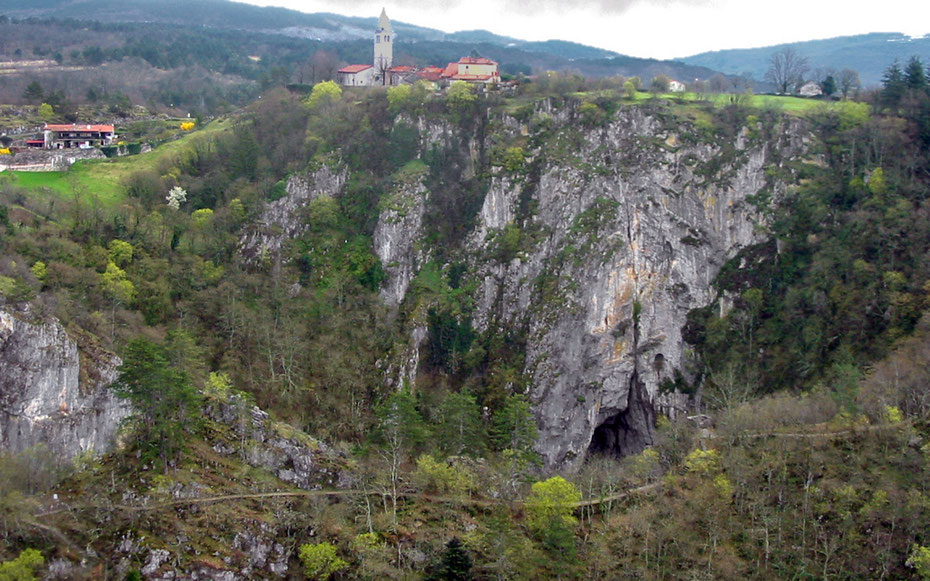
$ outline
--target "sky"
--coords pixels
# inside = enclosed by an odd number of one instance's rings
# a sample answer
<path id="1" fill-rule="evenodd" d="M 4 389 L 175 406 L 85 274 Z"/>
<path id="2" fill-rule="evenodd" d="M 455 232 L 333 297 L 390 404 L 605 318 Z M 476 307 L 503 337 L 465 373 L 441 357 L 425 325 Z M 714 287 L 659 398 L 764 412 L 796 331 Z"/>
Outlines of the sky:
<path id="1" fill-rule="evenodd" d="M 352 16 L 378 17 L 383 6 L 391 19 L 448 32 L 479 29 L 526 40 L 569 40 L 633 56 L 665 59 L 686 56 L 712 50 L 759 47 L 783 43 L 873 32 L 901 32 L 915 37 L 930 33 L 930 0 L 739 0 L 587 0 L 582 2 L 567 0 L 395 0 L 391 3 L 385 0 L 240 0 L 251 4 L 280 6 L 306 12 L 330 12 Z"/>

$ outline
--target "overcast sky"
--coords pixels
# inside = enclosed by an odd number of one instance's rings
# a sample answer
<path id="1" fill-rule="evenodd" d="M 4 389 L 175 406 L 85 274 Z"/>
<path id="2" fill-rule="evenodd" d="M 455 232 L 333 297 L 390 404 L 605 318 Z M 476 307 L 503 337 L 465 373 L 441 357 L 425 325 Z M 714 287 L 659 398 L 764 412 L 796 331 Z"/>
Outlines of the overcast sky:
<path id="1" fill-rule="evenodd" d="M 588 0 L 583 2 L 550 0 L 397 0 L 393 2 L 360 0 L 241 0 L 252 4 L 281 6 L 305 12 L 331 12 L 354 16 L 378 16 L 383 6 L 391 19 L 450 32 L 462 30 L 485 29 L 498 34 L 529 40 L 564 39 L 608 49 L 632 56 L 659 58 L 682 57 L 710 50 L 766 46 L 781 43 L 871 32 L 900 32 L 917 36 L 930 33 L 930 0 L 737 0 Z"/>

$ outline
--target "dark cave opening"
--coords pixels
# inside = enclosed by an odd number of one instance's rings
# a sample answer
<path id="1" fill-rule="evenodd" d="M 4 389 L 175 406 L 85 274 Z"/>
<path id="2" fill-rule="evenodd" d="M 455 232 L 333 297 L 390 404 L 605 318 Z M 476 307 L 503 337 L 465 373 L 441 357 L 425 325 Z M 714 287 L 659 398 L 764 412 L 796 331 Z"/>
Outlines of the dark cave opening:
<path id="1" fill-rule="evenodd" d="M 653 445 L 656 415 L 654 407 L 648 396 L 645 386 L 635 373 L 631 378 L 627 409 L 608 417 L 595 428 L 588 450 L 588 455 L 600 455 L 619 458 L 640 453 L 647 447 Z"/>

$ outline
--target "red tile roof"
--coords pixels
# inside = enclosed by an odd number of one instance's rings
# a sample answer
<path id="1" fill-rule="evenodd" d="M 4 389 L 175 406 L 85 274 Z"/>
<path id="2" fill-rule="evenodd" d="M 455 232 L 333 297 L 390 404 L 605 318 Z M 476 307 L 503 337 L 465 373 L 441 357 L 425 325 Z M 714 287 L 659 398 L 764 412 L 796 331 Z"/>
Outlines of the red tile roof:
<path id="1" fill-rule="evenodd" d="M 431 81 L 436 81 L 440 80 L 443 74 L 444 69 L 439 67 L 434 67 L 425 67 L 418 71 L 418 76 L 424 79 Z"/>
<path id="2" fill-rule="evenodd" d="M 358 65 L 349 65 L 338 70 L 338 73 L 352 73 L 350 74 L 358 73 L 370 68 L 373 68 L 373 65 L 356 64 Z"/>
<path id="3" fill-rule="evenodd" d="M 497 65 L 498 63 L 487 58 L 483 57 L 463 57 L 457 62 L 460 64 L 469 64 L 492 65 Z"/>
<path id="4" fill-rule="evenodd" d="M 458 74 L 458 63 L 449 63 L 446 67 L 442 73 L 442 78 L 452 77 Z"/>
<path id="5" fill-rule="evenodd" d="M 412 66 L 396 66 L 389 69 L 390 72 L 403 73 L 409 73 L 414 72 L 418 69 Z"/>
<path id="6" fill-rule="evenodd" d="M 93 125 L 71 124 L 46 124 L 45 129 L 50 131 L 65 132 L 114 132 L 114 125 Z"/>

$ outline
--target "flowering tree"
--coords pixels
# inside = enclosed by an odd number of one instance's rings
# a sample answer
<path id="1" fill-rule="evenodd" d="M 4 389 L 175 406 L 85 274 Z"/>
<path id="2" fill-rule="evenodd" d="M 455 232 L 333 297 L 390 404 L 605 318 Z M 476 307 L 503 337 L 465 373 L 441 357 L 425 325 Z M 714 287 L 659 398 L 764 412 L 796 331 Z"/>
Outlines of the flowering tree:
<path id="1" fill-rule="evenodd" d="M 186 201 L 187 192 L 183 188 L 176 186 L 171 189 L 166 197 L 166 201 L 168 206 L 176 210 L 179 209 L 181 204 Z"/>

